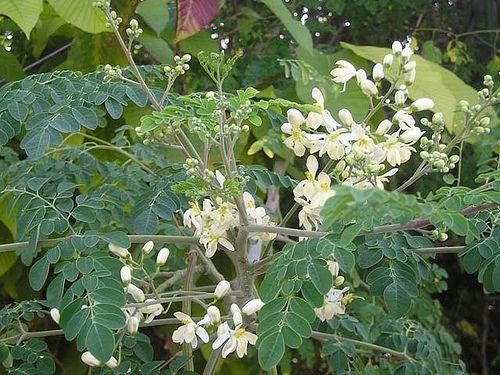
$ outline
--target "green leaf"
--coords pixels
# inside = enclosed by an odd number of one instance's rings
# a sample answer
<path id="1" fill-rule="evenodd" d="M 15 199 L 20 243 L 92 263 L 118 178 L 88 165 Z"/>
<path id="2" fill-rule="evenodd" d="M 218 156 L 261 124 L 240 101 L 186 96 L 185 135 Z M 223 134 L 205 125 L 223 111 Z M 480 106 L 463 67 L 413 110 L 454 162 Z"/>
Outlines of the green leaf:
<path id="1" fill-rule="evenodd" d="M 9 113 L 15 120 L 20 121 L 24 121 L 24 120 L 28 114 L 29 108 L 28 110 L 28 106 L 21 102 L 11 101 L 9 105 L 8 104 L 7 109 Z"/>
<path id="2" fill-rule="evenodd" d="M 0 13 L 9 17 L 22 29 L 28 39 L 29 39 L 31 31 L 37 22 L 39 16 L 42 11 L 43 0 L 0 0 Z"/>
<path id="3" fill-rule="evenodd" d="M 126 94 L 129 99 L 133 101 L 136 105 L 140 107 L 144 107 L 148 103 L 148 99 L 146 95 L 143 90 L 139 87 L 135 86 L 127 86 L 126 89 Z"/>
<path id="4" fill-rule="evenodd" d="M 65 338 L 69 341 L 73 340 L 77 337 L 89 316 L 90 312 L 90 308 L 84 308 L 77 311 L 69 318 L 68 322 L 65 326 Z"/>
<path id="5" fill-rule="evenodd" d="M 336 261 L 338 262 L 341 269 L 346 272 L 350 272 L 354 267 L 355 263 L 355 258 L 354 254 L 350 251 L 340 247 L 335 247 L 334 250 L 334 256 Z"/>
<path id="6" fill-rule="evenodd" d="M 269 370 L 280 362 L 284 354 L 285 348 L 284 340 L 283 336 L 281 332 L 277 331 L 265 337 L 262 341 L 259 346 L 258 355 L 258 360 L 261 368 L 265 371 Z"/>
<path id="7" fill-rule="evenodd" d="M 123 248 L 127 248 L 128 249 L 131 245 L 130 239 L 129 238 L 126 233 L 117 231 L 113 232 L 98 234 L 98 237 L 104 241 L 108 243 L 110 243 Z"/>
<path id="8" fill-rule="evenodd" d="M 364 269 L 369 268 L 375 265 L 380 262 L 383 258 L 383 250 L 376 248 L 369 248 L 365 246 L 358 249 L 358 261 L 359 267 Z"/>
<path id="9" fill-rule="evenodd" d="M 158 217 L 152 210 L 150 206 L 146 210 L 138 214 L 134 220 L 133 225 L 134 223 L 134 231 L 139 234 L 154 234 L 159 223 Z"/>
<path id="10" fill-rule="evenodd" d="M 22 69 L 21 65 L 17 59 L 11 52 L 7 52 L 4 48 L 0 48 L 0 77 L 8 81 L 13 81 L 22 79 L 25 75 Z"/>
<path id="11" fill-rule="evenodd" d="M 139 36 L 138 40 L 151 55 L 160 63 L 164 64 L 168 63 L 172 63 L 174 54 L 168 43 L 163 39 L 154 35 L 146 31 Z"/>
<path id="12" fill-rule="evenodd" d="M 297 297 L 293 297 L 290 301 L 290 307 L 293 312 L 299 315 L 307 321 L 311 323 L 315 321 L 316 317 L 315 313 L 312 307 L 311 307 L 309 303 L 302 299 Z"/>
<path id="13" fill-rule="evenodd" d="M 76 266 L 79 271 L 83 274 L 88 274 L 92 271 L 94 264 L 94 260 L 90 257 L 81 257 L 76 260 Z"/>
<path id="14" fill-rule="evenodd" d="M 98 119 L 96 113 L 92 109 L 82 106 L 72 108 L 72 112 L 74 117 L 77 122 L 86 128 L 92 130 L 96 129 L 98 125 Z"/>
<path id="15" fill-rule="evenodd" d="M 457 105 L 460 100 L 466 100 L 472 103 L 477 103 L 477 90 L 466 84 L 457 76 L 452 72 L 435 63 L 427 60 L 417 55 L 413 55 L 412 60 L 417 63 L 417 73 L 415 81 L 409 88 L 409 97 L 414 100 L 424 97 L 432 99 L 435 103 L 433 112 L 443 112 L 446 127 L 450 131 L 454 130 L 459 132 L 460 128 L 453 129 L 454 124 L 458 122 L 455 116 L 455 110 Z M 391 49 L 368 46 L 358 46 L 341 42 L 342 47 L 349 49 L 358 55 L 373 62 L 381 62 L 386 54 L 392 53 Z"/>
<path id="16" fill-rule="evenodd" d="M 306 26 L 305 26 L 298 21 L 293 19 L 292 15 L 282 0 L 263 0 L 263 2 L 277 17 L 283 24 L 290 33 L 297 43 L 308 52 L 312 52 L 313 48 L 313 41 L 310 33 Z"/>
<path id="17" fill-rule="evenodd" d="M 117 291 L 116 289 L 112 288 L 104 287 L 106 288 L 101 288 L 91 293 L 90 294 L 90 298 L 96 302 L 114 305 L 122 308 L 125 304 L 125 298 L 124 294 Z"/>
<path id="18" fill-rule="evenodd" d="M 259 320 L 260 321 L 264 320 L 266 317 L 274 313 L 282 311 L 287 301 L 287 299 L 283 297 L 282 297 L 274 299 L 270 302 L 265 304 L 261 309 L 258 314 Z"/>
<path id="19" fill-rule="evenodd" d="M 404 316 L 409 310 L 411 306 L 411 298 L 405 290 L 400 284 L 396 283 L 391 283 L 384 291 L 384 298 L 387 304 L 389 312 L 394 318 L 398 318 Z"/>
<path id="20" fill-rule="evenodd" d="M 112 98 L 108 98 L 105 102 L 105 107 L 110 116 L 114 119 L 118 119 L 122 116 L 123 112 L 123 106 L 116 100 Z"/>
<path id="21" fill-rule="evenodd" d="M 106 27 L 106 21 L 104 13 L 100 10 L 93 7 L 92 4 L 95 0 L 80 0 L 76 1 L 60 0 L 48 0 L 49 3 L 59 15 L 69 23 L 89 33 L 93 33 L 110 32 Z"/>
<path id="22" fill-rule="evenodd" d="M 220 4 L 219 0 L 207 0 L 200 2 L 189 0 L 177 0 L 177 22 L 176 35 L 174 43 L 181 41 L 196 33 L 209 24 L 217 13 L 218 13 Z"/>
<path id="23" fill-rule="evenodd" d="M 305 338 L 311 337 L 312 331 L 310 324 L 303 318 L 299 315 L 294 313 L 288 313 L 286 317 L 286 320 L 290 328 L 291 328 L 301 336 Z"/>
<path id="24" fill-rule="evenodd" d="M 362 229 L 362 226 L 359 222 L 358 224 L 354 224 L 347 227 L 343 230 L 341 237 L 340 244 L 341 246 L 345 246 L 349 245 Z"/>
<path id="25" fill-rule="evenodd" d="M 305 299 L 315 307 L 318 308 L 322 306 L 324 301 L 324 298 L 322 294 L 317 291 L 316 287 L 311 283 L 313 282 L 306 281 L 304 282 L 303 282 L 301 290 L 303 295 Z"/>
<path id="26" fill-rule="evenodd" d="M 164 0 L 146 0 L 137 4 L 136 13 L 140 15 L 144 20 L 155 32 L 159 36 L 160 34 L 167 25 L 169 20 L 169 14 L 166 1 Z"/>
<path id="27" fill-rule="evenodd" d="M 101 324 L 106 327 L 110 329 L 120 329 L 124 327 L 126 322 L 124 314 L 120 307 L 110 304 L 105 304 L 101 303 L 96 305 L 93 309 L 94 317 L 94 322 Z"/>
<path id="28" fill-rule="evenodd" d="M 285 326 L 282 328 L 282 332 L 285 344 L 289 347 L 295 349 L 299 348 L 302 344 L 302 339 L 300 335 L 291 328 L 289 326 Z"/>
<path id="29" fill-rule="evenodd" d="M 48 276 L 49 268 L 50 264 L 45 256 L 39 260 L 30 268 L 29 275 L 29 282 L 33 290 L 37 291 L 41 290 Z"/>
<path id="30" fill-rule="evenodd" d="M 86 345 L 88 349 L 99 361 L 104 363 L 108 361 L 111 357 L 113 353 L 114 349 L 115 341 L 113 333 L 109 329 L 99 323 L 90 325 L 86 339 Z"/>
<path id="31" fill-rule="evenodd" d="M 313 260 L 308 267 L 308 273 L 312 282 L 316 288 L 321 294 L 326 295 L 329 291 L 333 284 L 333 279 L 332 275 L 328 269 L 321 262 L 317 260 Z"/>

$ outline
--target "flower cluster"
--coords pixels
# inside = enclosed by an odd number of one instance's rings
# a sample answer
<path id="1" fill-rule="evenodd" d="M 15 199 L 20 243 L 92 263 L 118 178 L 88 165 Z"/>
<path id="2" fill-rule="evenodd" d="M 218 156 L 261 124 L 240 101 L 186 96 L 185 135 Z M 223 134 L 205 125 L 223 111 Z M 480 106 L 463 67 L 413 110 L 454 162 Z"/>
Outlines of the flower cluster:
<path id="1" fill-rule="evenodd" d="M 412 51 L 408 48 L 402 48 L 401 43 L 395 42 L 393 46 L 393 53 L 386 56 L 383 61 L 374 66 L 371 81 L 363 69 L 356 69 L 350 62 L 343 60 L 337 61 L 337 67 L 331 71 L 334 83 L 344 83 L 344 90 L 348 81 L 355 78 L 362 92 L 370 99 L 371 109 L 361 122 L 356 122 L 349 110 L 344 108 L 338 112 L 338 122 L 325 107 L 323 94 L 317 87 L 311 91 L 317 111 L 312 111 L 305 117 L 298 109 L 290 108 L 287 113 L 288 122 L 282 125 L 281 129 L 287 136 L 283 143 L 294 152 L 296 156 L 302 157 L 308 149 L 310 154 L 327 155 L 331 161 L 328 166 L 335 166 L 334 175 L 338 183 L 361 188 L 377 187 L 383 189 L 388 177 L 394 175 L 400 165 L 408 161 L 415 150 L 413 146 L 424 133 L 415 123 L 413 112 L 431 109 L 434 104 L 432 100 L 425 98 L 418 99 L 408 105 L 408 86 L 414 82 L 416 63 L 411 61 Z M 330 170 L 325 170 L 316 175 L 318 168 L 318 160 L 313 156 L 308 156 L 307 164 L 306 180 L 301 181 L 294 191 L 295 199 L 302 207 L 299 217 L 300 224 L 309 230 L 321 224 L 319 214 L 326 200 L 333 194 L 330 190 Z M 383 96 L 379 96 L 380 81 L 387 75 L 387 70 L 397 63 L 398 77 L 403 76 L 405 82 L 396 89 L 392 89 Z M 368 123 L 374 112 L 382 107 L 391 108 L 394 112 L 391 118 L 382 120 L 375 129 L 371 129 Z M 381 99 L 375 107 L 374 99 Z M 386 172 L 387 164 L 392 168 Z M 394 100 L 389 99 L 394 93 Z"/>
<path id="2" fill-rule="evenodd" d="M 242 358 L 247 352 L 248 344 L 255 345 L 257 339 L 256 335 L 246 330 L 243 326 L 243 316 L 250 316 L 256 313 L 263 307 L 264 303 L 259 299 L 254 299 L 246 303 L 241 310 L 237 304 L 232 304 L 230 308 L 231 316 L 230 320 L 222 322 L 220 311 L 215 305 L 208 306 L 206 315 L 200 320 L 196 322 L 187 314 L 180 312 L 175 312 L 174 315 L 182 324 L 179 328 L 174 331 L 172 337 L 173 342 L 180 344 L 185 343 L 191 344 L 193 349 L 198 346 L 198 339 L 205 343 L 209 343 L 209 336 L 208 332 L 212 331 L 216 332 L 217 337 L 211 346 L 214 350 L 220 348 L 223 344 L 222 353 L 222 357 L 225 358 L 231 353 L 236 351 L 238 357 Z M 223 297 L 230 289 L 229 283 L 223 279 L 216 287 L 215 294 L 217 298 Z M 229 324 L 228 321 L 232 321 L 232 329 Z"/>
<path id="3" fill-rule="evenodd" d="M 215 202 L 208 198 L 203 201 L 201 209 L 197 203 L 189 202 L 190 207 L 184 214 L 183 220 L 184 226 L 195 229 L 194 235 L 200 237 L 200 242 L 205 248 L 207 257 L 213 257 L 219 245 L 230 252 L 235 250 L 233 245 L 229 240 L 230 230 L 239 226 L 239 217 L 237 208 L 235 204 L 218 197 Z M 250 223 L 260 225 L 275 226 L 276 224 L 271 221 L 264 208 L 256 206 L 255 201 L 250 193 L 244 191 L 243 197 L 246 213 Z M 252 233 L 251 238 L 260 239 L 267 241 L 274 239 L 277 234 L 269 233 Z M 218 181 L 224 181 L 223 176 L 217 171 Z"/>

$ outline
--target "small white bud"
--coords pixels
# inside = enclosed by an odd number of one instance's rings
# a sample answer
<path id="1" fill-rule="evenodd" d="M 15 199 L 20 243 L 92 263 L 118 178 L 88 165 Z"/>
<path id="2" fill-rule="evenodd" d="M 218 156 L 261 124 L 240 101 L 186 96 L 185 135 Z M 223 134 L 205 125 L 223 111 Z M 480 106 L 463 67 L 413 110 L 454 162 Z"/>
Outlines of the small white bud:
<path id="1" fill-rule="evenodd" d="M 135 316 L 133 316 L 128 318 L 126 325 L 128 333 L 133 337 L 138 332 L 139 324 L 139 319 Z"/>
<path id="2" fill-rule="evenodd" d="M 434 107 L 434 103 L 431 99 L 427 98 L 420 98 L 422 99 L 418 99 L 412 103 L 411 108 L 414 111 L 419 111 L 428 110 Z"/>
<path id="3" fill-rule="evenodd" d="M 264 301 L 263 303 L 261 299 L 254 299 L 246 303 L 242 309 L 242 313 L 245 315 L 251 315 L 257 312 L 264 306 Z"/>
<path id="4" fill-rule="evenodd" d="M 226 295 L 231 289 L 229 281 L 223 280 L 219 282 L 216 287 L 214 293 L 216 299 L 220 299 Z"/>
<path id="5" fill-rule="evenodd" d="M 352 115 L 348 109 L 342 108 L 339 112 L 338 114 L 340 119 L 344 125 L 349 126 L 354 122 Z"/>
<path id="6" fill-rule="evenodd" d="M 122 258 L 129 258 L 130 256 L 130 254 L 127 249 L 126 249 L 110 243 L 108 246 L 110 252 Z"/>
<path id="7" fill-rule="evenodd" d="M 337 262 L 328 260 L 330 261 L 327 261 L 328 268 L 333 277 L 335 278 L 338 276 L 339 270 L 339 265 Z"/>
<path id="8" fill-rule="evenodd" d="M 417 141 L 421 136 L 422 135 L 422 131 L 417 127 L 410 127 L 410 128 L 403 132 L 400 137 L 405 143 L 413 143 Z"/>
<path id="9" fill-rule="evenodd" d="M 377 82 L 383 79 L 384 77 L 383 65 L 379 63 L 376 63 L 373 69 L 372 76 L 375 82 Z"/>
<path id="10" fill-rule="evenodd" d="M 117 367 L 118 365 L 118 361 L 113 357 L 111 357 L 105 364 L 108 368 L 113 369 Z"/>
<path id="11" fill-rule="evenodd" d="M 371 81 L 367 79 L 363 81 L 362 81 L 360 85 L 362 92 L 366 95 L 370 97 L 377 96 L 378 94 L 378 90 L 375 84 Z"/>
<path id="12" fill-rule="evenodd" d="M 241 324 L 243 320 L 240 308 L 235 304 L 232 304 L 230 308 L 234 325 L 237 326 Z"/>
<path id="13" fill-rule="evenodd" d="M 399 56 L 402 52 L 402 45 L 399 41 L 395 41 L 394 43 L 393 41 L 392 48 L 393 53 L 395 56 Z"/>
<path id="14" fill-rule="evenodd" d="M 157 256 L 156 263 L 158 267 L 163 266 L 167 261 L 170 252 L 168 248 L 162 248 L 159 252 Z"/>
<path id="15" fill-rule="evenodd" d="M 120 271 L 120 273 L 121 279 L 124 285 L 126 286 L 130 283 L 132 279 L 131 270 L 129 266 L 123 266 Z"/>
<path id="16" fill-rule="evenodd" d="M 409 47 L 405 47 L 402 51 L 401 54 L 404 59 L 409 60 L 413 54 L 413 52 Z"/>
<path id="17" fill-rule="evenodd" d="M 454 155 L 450 156 L 450 159 L 449 159 L 451 163 L 456 164 L 459 160 L 460 159 L 458 155 Z"/>
<path id="18" fill-rule="evenodd" d="M 403 72 L 406 73 L 407 73 L 411 71 L 415 70 L 416 66 L 416 62 L 415 61 L 411 61 L 407 63 L 403 66 Z"/>
<path id="19" fill-rule="evenodd" d="M 154 246 L 154 242 L 152 241 L 147 241 L 142 248 L 142 251 L 147 254 L 148 254 L 153 250 Z"/>
<path id="20" fill-rule="evenodd" d="M 388 54 L 384 57 L 383 62 L 383 66 L 386 68 L 392 67 L 391 66 L 393 62 L 393 56 L 392 54 Z"/>
<path id="21" fill-rule="evenodd" d="M 145 300 L 145 295 L 143 291 L 132 283 L 130 283 L 127 288 L 127 292 L 132 295 L 133 298 L 138 302 L 144 302 Z"/>
<path id="22" fill-rule="evenodd" d="M 92 367 L 96 367 L 101 365 L 101 362 L 94 357 L 90 352 L 86 351 L 81 356 L 81 358 L 82 362 L 88 366 Z"/>
<path id="23" fill-rule="evenodd" d="M 129 25 L 133 28 L 138 28 L 138 21 L 135 19 L 131 19 L 129 24 L 131 24 Z"/>
<path id="24" fill-rule="evenodd" d="M 413 70 L 409 72 L 404 74 L 404 80 L 406 85 L 409 86 L 413 84 L 415 80 L 416 72 L 416 70 Z"/>
<path id="25" fill-rule="evenodd" d="M 395 95 L 395 102 L 398 106 L 403 107 L 406 100 L 406 96 L 404 92 L 400 90 L 398 90 Z"/>
<path id="26" fill-rule="evenodd" d="M 390 120 L 386 119 L 382 121 L 381 121 L 378 126 L 376 130 L 376 134 L 381 136 L 386 134 L 392 126 L 392 122 Z"/>
<path id="27" fill-rule="evenodd" d="M 218 308 L 216 306 L 212 305 L 213 306 L 208 307 L 207 311 L 208 317 L 209 315 L 210 321 L 214 324 L 218 324 L 220 321 L 220 312 Z"/>
<path id="28" fill-rule="evenodd" d="M 356 73 L 356 77 L 358 85 L 362 82 L 367 79 L 367 75 L 365 71 L 363 69 L 359 69 Z"/>
<path id="29" fill-rule="evenodd" d="M 54 322 L 58 324 L 59 324 L 60 314 L 59 310 L 56 308 L 52 308 L 50 311 L 50 315 Z"/>

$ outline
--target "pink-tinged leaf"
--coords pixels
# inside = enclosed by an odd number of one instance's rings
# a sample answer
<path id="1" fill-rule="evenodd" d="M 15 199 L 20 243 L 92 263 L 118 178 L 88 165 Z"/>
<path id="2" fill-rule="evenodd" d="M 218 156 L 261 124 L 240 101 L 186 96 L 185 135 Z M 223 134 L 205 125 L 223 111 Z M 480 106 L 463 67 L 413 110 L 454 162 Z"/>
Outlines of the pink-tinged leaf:
<path id="1" fill-rule="evenodd" d="M 174 43 L 181 41 L 196 33 L 210 23 L 219 10 L 220 5 L 219 0 L 177 0 L 177 23 L 176 36 Z"/>

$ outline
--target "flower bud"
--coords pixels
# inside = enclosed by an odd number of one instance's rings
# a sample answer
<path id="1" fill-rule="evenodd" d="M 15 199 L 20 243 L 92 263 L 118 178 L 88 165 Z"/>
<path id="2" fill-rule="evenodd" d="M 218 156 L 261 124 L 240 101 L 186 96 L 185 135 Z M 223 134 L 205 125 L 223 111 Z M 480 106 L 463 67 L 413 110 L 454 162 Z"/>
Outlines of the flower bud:
<path id="1" fill-rule="evenodd" d="M 142 248 L 142 251 L 147 254 L 148 254 L 153 250 L 154 246 L 154 242 L 152 241 L 147 241 Z"/>
<path id="2" fill-rule="evenodd" d="M 108 246 L 110 252 L 122 258 L 129 258 L 130 256 L 130 254 L 127 249 L 117 246 L 111 243 Z"/>
<path id="3" fill-rule="evenodd" d="M 340 119 L 344 125 L 349 126 L 354 122 L 351 114 L 350 111 L 344 108 L 342 108 L 339 112 L 338 114 Z"/>
<path id="4" fill-rule="evenodd" d="M 392 67 L 391 66 L 393 62 L 393 56 L 392 54 L 388 54 L 384 57 L 383 62 L 383 66 L 386 68 Z"/>
<path id="5" fill-rule="evenodd" d="M 425 159 L 429 158 L 430 155 L 429 152 L 425 151 L 421 151 L 420 153 L 420 157 L 425 160 Z"/>
<path id="6" fill-rule="evenodd" d="M 406 85 L 409 86 L 413 84 L 415 80 L 416 72 L 416 70 L 413 70 L 409 72 L 404 74 L 404 80 Z"/>
<path id="7" fill-rule="evenodd" d="M 136 316 L 132 316 L 128 318 L 126 325 L 128 333 L 133 337 L 138 332 L 139 324 L 139 320 Z"/>
<path id="8" fill-rule="evenodd" d="M 356 77 L 358 85 L 362 82 L 367 79 L 367 77 L 366 73 L 363 69 L 359 69 L 356 73 Z"/>
<path id="9" fill-rule="evenodd" d="M 388 132 L 392 125 L 392 123 L 390 120 L 386 119 L 382 121 L 381 121 L 376 130 L 376 134 L 381 136 L 386 134 Z"/>
<path id="10" fill-rule="evenodd" d="M 130 283 L 127 288 L 127 292 L 132 295 L 133 298 L 138 302 L 144 302 L 145 298 L 144 292 L 141 289 L 134 285 L 135 284 Z"/>
<path id="11" fill-rule="evenodd" d="M 333 261 L 327 261 L 328 268 L 333 277 L 335 278 L 338 276 L 339 270 L 339 265 L 337 262 Z"/>
<path id="12" fill-rule="evenodd" d="M 54 322 L 58 324 L 59 324 L 60 314 L 59 310 L 56 308 L 52 308 L 50 311 L 50 315 Z"/>
<path id="13" fill-rule="evenodd" d="M 229 281 L 223 280 L 219 282 L 216 287 L 214 293 L 216 299 L 220 299 L 226 295 L 231 289 Z"/>
<path id="14" fill-rule="evenodd" d="M 399 41 L 395 41 L 394 43 L 393 41 L 392 48 L 393 53 L 395 56 L 399 56 L 401 54 L 402 50 L 402 45 Z"/>
<path id="15" fill-rule="evenodd" d="M 264 301 L 263 303 L 261 299 L 254 299 L 246 303 L 242 309 L 242 313 L 247 316 L 256 313 L 264 306 Z"/>
<path id="16" fill-rule="evenodd" d="M 442 160 L 437 160 L 434 164 L 435 167 L 440 169 L 445 167 L 445 162 Z"/>
<path id="17" fill-rule="evenodd" d="M 218 308 L 216 306 L 212 305 L 213 306 L 208 307 L 207 312 L 208 315 L 212 324 L 218 324 L 220 321 L 220 312 Z"/>
<path id="18" fill-rule="evenodd" d="M 490 118 L 488 117 L 484 117 L 479 121 L 480 125 L 484 127 L 488 127 L 490 124 Z"/>
<path id="19" fill-rule="evenodd" d="M 135 19 L 131 19 L 129 24 L 131 24 L 129 25 L 133 28 L 138 28 L 138 21 Z"/>
<path id="20" fill-rule="evenodd" d="M 400 137 L 403 142 L 408 143 L 413 143 L 417 141 L 420 137 L 422 135 L 422 131 L 417 127 L 411 127 L 402 133 Z"/>
<path id="21" fill-rule="evenodd" d="M 191 56 L 190 54 L 186 54 L 182 56 L 181 61 L 184 63 L 186 63 L 190 61 L 191 60 Z"/>
<path id="22" fill-rule="evenodd" d="M 403 72 L 406 73 L 407 73 L 411 71 L 415 70 L 416 66 L 416 62 L 415 61 L 411 61 L 407 63 L 403 66 Z"/>
<path id="23" fill-rule="evenodd" d="M 157 256 L 156 263 L 158 267 L 160 267 L 164 265 L 166 263 L 170 253 L 168 248 L 162 248 L 159 252 Z"/>
<path id="24" fill-rule="evenodd" d="M 123 266 L 120 271 L 121 280 L 126 287 L 130 283 L 132 279 L 131 270 L 129 266 Z"/>
<path id="25" fill-rule="evenodd" d="M 113 369 L 117 367 L 118 365 L 118 361 L 113 357 L 111 357 L 105 364 L 108 368 Z"/>
<path id="26" fill-rule="evenodd" d="M 459 160 L 460 159 L 458 155 L 451 155 L 449 159 L 451 163 L 456 164 Z"/>
<path id="27" fill-rule="evenodd" d="M 395 102 L 398 106 L 403 107 L 406 100 L 406 96 L 404 92 L 400 90 L 398 90 L 395 95 Z"/>
<path id="28" fill-rule="evenodd" d="M 339 276 L 335 278 L 334 282 L 334 286 L 337 287 L 343 284 L 345 280 L 344 276 Z"/>
<path id="29" fill-rule="evenodd" d="M 232 304 L 230 308 L 234 325 L 236 326 L 243 323 L 242 322 L 243 320 L 240 308 L 235 304 Z"/>
<path id="30" fill-rule="evenodd" d="M 414 111 L 420 111 L 427 110 L 431 109 L 434 105 L 434 103 L 431 99 L 427 98 L 420 98 L 422 99 L 418 99 L 412 103 L 411 108 Z"/>
<path id="31" fill-rule="evenodd" d="M 384 77 L 383 65 L 379 63 L 376 63 L 373 69 L 372 76 L 375 82 L 377 82 L 383 79 Z"/>
<path id="32" fill-rule="evenodd" d="M 409 47 L 405 47 L 402 51 L 402 53 L 401 54 L 404 59 L 409 60 L 413 54 L 413 52 Z"/>
<path id="33" fill-rule="evenodd" d="M 96 367 L 101 365 L 101 362 L 94 357 L 90 352 L 86 351 L 81 355 L 81 359 L 83 363 L 84 363 L 88 366 L 92 367 Z"/>
<path id="34" fill-rule="evenodd" d="M 360 85 L 362 92 L 366 95 L 370 97 L 377 96 L 378 94 L 378 90 L 375 84 L 371 81 L 367 79 L 363 81 L 362 81 Z"/>
<path id="35" fill-rule="evenodd" d="M 447 233 L 440 233 L 438 238 L 440 242 L 441 240 L 442 242 L 447 240 L 448 238 L 448 237 Z"/>

